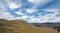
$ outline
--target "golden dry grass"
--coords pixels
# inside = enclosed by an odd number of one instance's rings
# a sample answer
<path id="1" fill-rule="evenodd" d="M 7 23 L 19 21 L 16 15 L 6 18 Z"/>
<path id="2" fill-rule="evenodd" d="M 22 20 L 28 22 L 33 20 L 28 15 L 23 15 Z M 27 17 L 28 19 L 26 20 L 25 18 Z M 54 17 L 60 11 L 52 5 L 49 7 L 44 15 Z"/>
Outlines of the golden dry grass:
<path id="1" fill-rule="evenodd" d="M 3 28 L 1 29 L 0 29 L 0 33 L 59 33 L 55 31 L 55 30 L 44 27 L 38 27 L 31 25 L 26 22 L 22 20 L 16 21 L 12 20 L 14 21 L 9 21 L 2 19 L 0 19 L 0 28 Z"/>

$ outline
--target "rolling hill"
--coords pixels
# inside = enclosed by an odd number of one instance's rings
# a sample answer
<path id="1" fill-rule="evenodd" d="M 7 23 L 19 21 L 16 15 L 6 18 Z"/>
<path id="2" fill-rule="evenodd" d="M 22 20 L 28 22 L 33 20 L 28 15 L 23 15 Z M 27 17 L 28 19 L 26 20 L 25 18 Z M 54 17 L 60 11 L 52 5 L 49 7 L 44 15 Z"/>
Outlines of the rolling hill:
<path id="1" fill-rule="evenodd" d="M 58 33 L 58 32 L 52 29 L 47 28 L 43 27 L 37 27 L 30 24 L 23 20 L 13 20 L 9 21 L 4 19 L 0 19 L 0 33 Z"/>

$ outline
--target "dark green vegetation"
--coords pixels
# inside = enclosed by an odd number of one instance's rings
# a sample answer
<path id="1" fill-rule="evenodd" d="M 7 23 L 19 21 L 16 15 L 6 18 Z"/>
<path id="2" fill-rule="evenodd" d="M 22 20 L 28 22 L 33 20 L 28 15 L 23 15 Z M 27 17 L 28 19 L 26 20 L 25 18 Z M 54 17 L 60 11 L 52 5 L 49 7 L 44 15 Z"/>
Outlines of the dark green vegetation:
<path id="1" fill-rule="evenodd" d="M 21 20 L 15 20 L 7 21 L 9 20 L 0 19 L 0 33 L 59 33 L 53 29 L 48 28 L 44 27 L 37 27 L 30 24 L 25 21 Z"/>
<path id="2" fill-rule="evenodd" d="M 57 29 L 57 32 L 60 32 L 60 26 L 54 26 L 53 29 Z"/>

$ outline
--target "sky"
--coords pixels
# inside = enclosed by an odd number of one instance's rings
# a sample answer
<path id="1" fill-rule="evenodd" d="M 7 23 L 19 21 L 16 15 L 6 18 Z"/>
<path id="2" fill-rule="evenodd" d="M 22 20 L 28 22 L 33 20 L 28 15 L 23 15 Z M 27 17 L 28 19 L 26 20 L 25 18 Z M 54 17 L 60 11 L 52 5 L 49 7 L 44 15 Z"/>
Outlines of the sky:
<path id="1" fill-rule="evenodd" d="M 0 0 L 0 19 L 12 20 L 21 19 L 26 21 L 30 23 L 38 23 L 51 22 L 60 22 L 60 0 Z"/>

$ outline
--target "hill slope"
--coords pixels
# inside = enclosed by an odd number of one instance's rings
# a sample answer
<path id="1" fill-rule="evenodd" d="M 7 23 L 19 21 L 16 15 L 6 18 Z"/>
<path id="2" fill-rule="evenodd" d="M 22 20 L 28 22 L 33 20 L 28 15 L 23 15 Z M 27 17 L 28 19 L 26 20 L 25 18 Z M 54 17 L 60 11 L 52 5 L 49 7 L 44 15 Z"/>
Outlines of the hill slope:
<path id="1" fill-rule="evenodd" d="M 22 20 L 17 20 L 19 21 L 14 20 L 10 21 L 2 19 L 0 19 L 0 33 L 57 33 L 57 32 L 51 29 L 38 27 L 31 25 L 26 22 Z"/>

